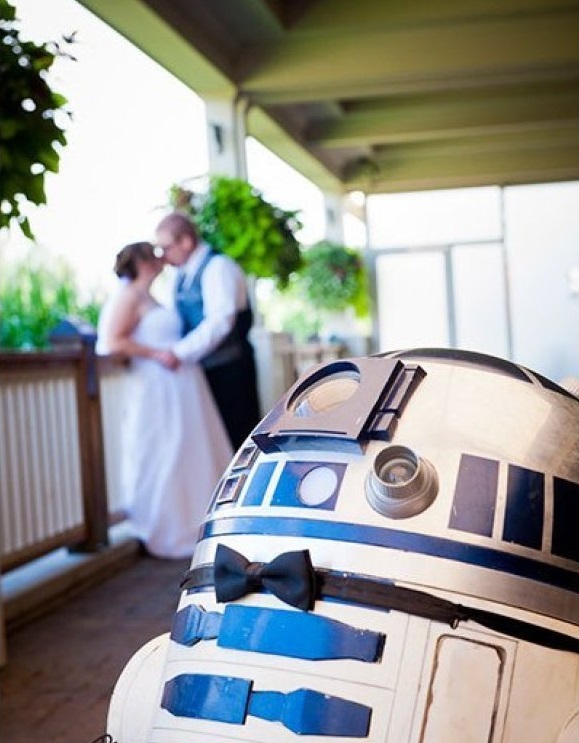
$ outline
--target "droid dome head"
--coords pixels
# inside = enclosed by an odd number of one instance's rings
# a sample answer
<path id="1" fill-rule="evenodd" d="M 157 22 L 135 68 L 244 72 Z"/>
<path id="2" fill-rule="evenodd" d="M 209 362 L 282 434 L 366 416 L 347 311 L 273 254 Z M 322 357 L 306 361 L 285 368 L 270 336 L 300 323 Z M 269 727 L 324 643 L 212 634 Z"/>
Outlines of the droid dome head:
<path id="1" fill-rule="evenodd" d="M 261 422 L 233 462 L 219 488 L 203 534 L 206 539 L 218 534 L 242 538 L 242 529 L 278 540 L 290 536 L 310 545 L 327 565 L 347 569 L 345 545 L 381 556 L 371 570 L 382 577 L 496 601 L 579 624 L 578 568 L 579 542 L 576 537 L 579 512 L 579 400 L 563 388 L 519 365 L 483 354 L 439 349 L 420 349 L 362 358 L 343 359 L 315 367 L 304 374 Z"/>

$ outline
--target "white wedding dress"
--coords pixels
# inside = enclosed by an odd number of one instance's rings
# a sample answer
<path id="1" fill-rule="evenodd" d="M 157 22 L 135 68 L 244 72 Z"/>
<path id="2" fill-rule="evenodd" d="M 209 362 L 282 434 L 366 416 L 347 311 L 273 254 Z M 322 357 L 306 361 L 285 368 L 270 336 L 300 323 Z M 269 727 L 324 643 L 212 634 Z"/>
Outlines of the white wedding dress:
<path id="1" fill-rule="evenodd" d="M 126 386 L 125 415 L 123 424 L 122 487 L 127 513 L 136 535 L 151 554 L 165 558 L 187 558 L 192 556 L 199 526 L 204 516 L 215 487 L 232 456 L 229 440 L 201 368 L 195 364 L 185 364 L 175 371 L 168 370 L 156 361 L 142 358 L 132 358 Z M 133 339 L 156 348 L 169 348 L 180 336 L 181 322 L 176 310 L 158 305 L 147 311 L 133 332 Z"/>

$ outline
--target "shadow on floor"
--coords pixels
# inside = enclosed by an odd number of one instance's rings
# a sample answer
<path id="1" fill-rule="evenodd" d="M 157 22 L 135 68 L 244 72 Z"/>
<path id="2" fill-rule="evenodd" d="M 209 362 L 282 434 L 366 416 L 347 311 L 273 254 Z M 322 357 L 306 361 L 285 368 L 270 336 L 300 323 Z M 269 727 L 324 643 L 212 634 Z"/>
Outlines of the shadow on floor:
<path id="1" fill-rule="evenodd" d="M 8 665 L 0 674 L 0 737 L 3 743 L 88 743 L 104 732 L 109 701 L 116 681 L 129 658 L 147 641 L 170 630 L 171 622 L 179 597 L 179 583 L 190 561 L 165 561 L 142 556 L 134 564 L 103 582 L 77 595 L 50 613 L 10 634 L 8 638 Z"/>

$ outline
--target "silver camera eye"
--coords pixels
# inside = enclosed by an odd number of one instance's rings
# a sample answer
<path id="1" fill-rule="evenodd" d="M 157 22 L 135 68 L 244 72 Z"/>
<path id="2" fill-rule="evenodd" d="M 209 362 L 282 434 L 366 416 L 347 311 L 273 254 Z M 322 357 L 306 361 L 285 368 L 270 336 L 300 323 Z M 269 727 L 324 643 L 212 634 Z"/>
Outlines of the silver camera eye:
<path id="1" fill-rule="evenodd" d="M 410 448 L 400 445 L 392 445 L 380 451 L 375 458 L 372 469 L 366 478 L 366 497 L 372 508 L 382 515 L 392 518 L 406 518 L 421 513 L 432 503 L 438 492 L 438 478 L 435 470 L 431 463 L 415 454 Z"/>

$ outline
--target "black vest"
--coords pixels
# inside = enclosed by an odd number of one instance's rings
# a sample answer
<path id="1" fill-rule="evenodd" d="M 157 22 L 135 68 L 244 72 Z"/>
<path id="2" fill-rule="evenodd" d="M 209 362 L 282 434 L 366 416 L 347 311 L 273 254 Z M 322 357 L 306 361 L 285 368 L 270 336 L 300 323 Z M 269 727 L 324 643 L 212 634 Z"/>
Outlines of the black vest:
<path id="1" fill-rule="evenodd" d="M 232 329 L 216 348 L 200 361 L 201 365 L 208 369 L 239 359 L 251 352 L 251 346 L 248 340 L 248 334 L 253 322 L 252 310 L 249 307 L 238 312 Z M 177 284 L 175 298 L 175 305 L 183 321 L 183 336 L 195 328 L 204 320 L 204 312 L 201 282 L 202 275 L 210 260 L 218 254 L 210 249 L 201 263 L 191 283 L 185 289 Z"/>

